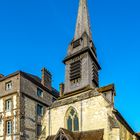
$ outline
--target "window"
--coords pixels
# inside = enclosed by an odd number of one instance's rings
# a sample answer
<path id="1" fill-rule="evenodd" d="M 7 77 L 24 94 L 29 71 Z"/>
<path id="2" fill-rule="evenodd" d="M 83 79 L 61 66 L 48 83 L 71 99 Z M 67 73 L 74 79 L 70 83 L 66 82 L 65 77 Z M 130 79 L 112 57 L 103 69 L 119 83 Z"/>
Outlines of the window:
<path id="1" fill-rule="evenodd" d="M 56 101 L 56 98 L 52 97 L 52 102 Z"/>
<path id="2" fill-rule="evenodd" d="M 11 135 L 12 131 L 12 121 L 7 121 L 6 123 L 7 135 Z"/>
<path id="3" fill-rule="evenodd" d="M 5 101 L 5 111 L 11 111 L 12 107 L 12 101 L 13 100 L 9 99 Z"/>
<path id="4" fill-rule="evenodd" d="M 42 131 L 42 125 L 37 125 L 37 136 L 40 136 Z"/>
<path id="5" fill-rule="evenodd" d="M 73 48 L 75 48 L 81 45 L 81 40 L 79 39 L 74 42 L 73 43 Z"/>
<path id="6" fill-rule="evenodd" d="M 66 115 L 66 119 L 67 129 L 71 131 L 78 131 L 79 129 L 79 122 L 78 115 L 76 111 L 73 107 L 70 107 L 67 112 Z"/>
<path id="7" fill-rule="evenodd" d="M 37 96 L 39 97 L 43 97 L 43 91 L 39 88 L 37 88 Z"/>
<path id="8" fill-rule="evenodd" d="M 0 117 L 0 124 L 2 124 L 2 114 Z"/>
<path id="9" fill-rule="evenodd" d="M 7 91 L 12 89 L 12 81 L 8 82 L 5 84 L 5 90 Z"/>
<path id="10" fill-rule="evenodd" d="M 43 106 L 39 104 L 37 106 L 37 115 L 39 116 L 43 116 Z"/>

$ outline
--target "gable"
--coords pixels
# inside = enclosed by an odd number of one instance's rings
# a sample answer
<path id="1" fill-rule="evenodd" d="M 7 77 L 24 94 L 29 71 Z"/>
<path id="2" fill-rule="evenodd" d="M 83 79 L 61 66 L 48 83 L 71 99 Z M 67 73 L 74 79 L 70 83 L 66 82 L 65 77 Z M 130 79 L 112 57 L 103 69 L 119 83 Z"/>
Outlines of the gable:
<path id="1" fill-rule="evenodd" d="M 81 132 L 72 132 L 68 130 L 61 128 L 60 128 L 58 132 L 55 136 L 50 136 L 45 140 L 103 140 L 104 131 L 103 129 L 101 130 L 85 131 Z"/>

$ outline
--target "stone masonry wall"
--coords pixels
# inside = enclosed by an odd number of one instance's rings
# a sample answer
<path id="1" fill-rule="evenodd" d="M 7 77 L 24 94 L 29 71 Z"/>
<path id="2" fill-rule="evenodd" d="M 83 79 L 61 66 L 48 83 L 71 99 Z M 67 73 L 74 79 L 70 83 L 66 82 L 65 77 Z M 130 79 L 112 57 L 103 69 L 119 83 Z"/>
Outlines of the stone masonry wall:
<path id="1" fill-rule="evenodd" d="M 108 140 L 109 138 L 108 132 L 109 134 L 108 118 L 107 114 L 108 110 L 106 106 L 108 105 L 108 104 L 102 96 L 96 96 L 82 101 L 76 102 L 71 104 L 58 107 L 47 110 L 45 118 L 46 122 L 44 122 L 44 124 L 47 128 L 46 127 L 46 132 L 47 136 L 46 137 L 49 135 L 55 135 L 59 129 L 60 127 L 65 128 L 67 128 L 66 123 L 65 117 L 66 113 L 69 108 L 69 107 L 73 107 L 77 110 L 79 119 L 79 125 L 80 131 L 86 131 L 91 130 L 104 129 L 104 134 L 105 132 L 104 139 L 104 140 Z"/>

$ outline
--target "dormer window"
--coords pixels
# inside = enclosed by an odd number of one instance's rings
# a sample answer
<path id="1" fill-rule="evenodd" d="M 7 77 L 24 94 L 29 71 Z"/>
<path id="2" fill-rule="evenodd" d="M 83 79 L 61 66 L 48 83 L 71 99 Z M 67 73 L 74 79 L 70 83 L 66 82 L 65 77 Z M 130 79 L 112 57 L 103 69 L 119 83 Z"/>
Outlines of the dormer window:
<path id="1" fill-rule="evenodd" d="M 12 89 L 12 81 L 10 81 L 6 83 L 5 86 L 5 90 L 7 91 Z"/>
<path id="2" fill-rule="evenodd" d="M 39 97 L 43 97 L 43 91 L 39 88 L 37 88 L 37 96 Z"/>
<path id="3" fill-rule="evenodd" d="M 76 61 L 70 64 L 70 81 L 79 81 L 79 80 L 81 77 L 81 61 L 79 60 Z"/>
<path id="4" fill-rule="evenodd" d="M 73 44 L 73 48 L 75 48 L 79 46 L 80 46 L 81 42 L 79 38 L 78 40 L 74 41 Z"/>

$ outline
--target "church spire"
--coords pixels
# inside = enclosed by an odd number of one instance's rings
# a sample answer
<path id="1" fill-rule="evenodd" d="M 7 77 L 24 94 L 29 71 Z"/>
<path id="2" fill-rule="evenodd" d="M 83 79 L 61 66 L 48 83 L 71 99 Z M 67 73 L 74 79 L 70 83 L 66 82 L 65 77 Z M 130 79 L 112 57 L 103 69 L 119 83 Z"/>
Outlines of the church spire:
<path id="1" fill-rule="evenodd" d="M 79 0 L 79 7 L 77 19 L 75 33 L 74 40 L 76 40 L 80 38 L 85 31 L 89 37 L 90 38 L 91 38 L 91 34 L 90 25 L 89 16 L 87 4 L 87 0 Z"/>
<path id="2" fill-rule="evenodd" d="M 93 42 L 91 33 L 89 17 L 88 13 L 87 0 L 79 0 L 79 7 L 77 20 L 74 38 L 71 43 L 70 43 L 68 48 L 67 55 L 63 61 L 66 66 L 65 79 L 65 83 L 64 94 L 67 93 L 81 89 L 89 86 L 90 87 L 95 88 L 99 86 L 99 78 L 98 73 L 101 68 L 99 64 L 97 59 L 96 50 Z"/>

